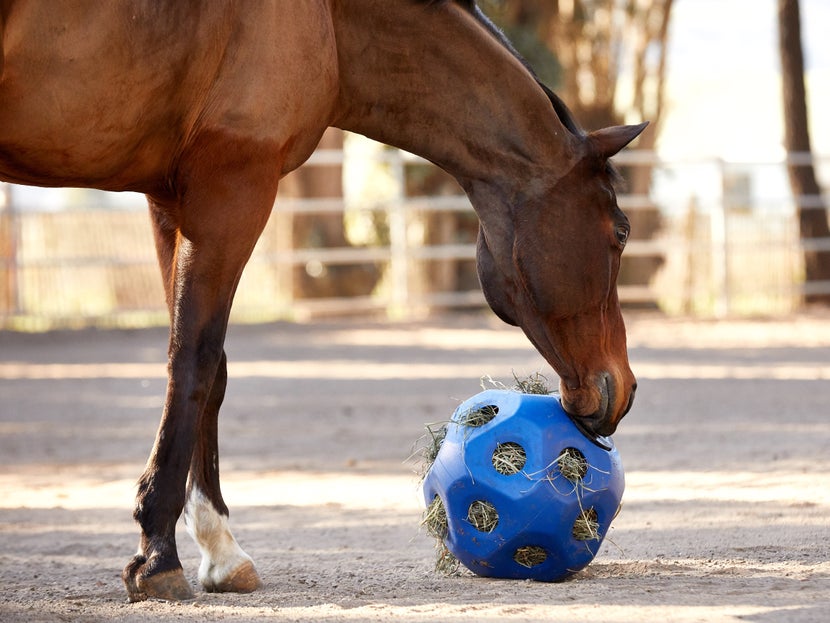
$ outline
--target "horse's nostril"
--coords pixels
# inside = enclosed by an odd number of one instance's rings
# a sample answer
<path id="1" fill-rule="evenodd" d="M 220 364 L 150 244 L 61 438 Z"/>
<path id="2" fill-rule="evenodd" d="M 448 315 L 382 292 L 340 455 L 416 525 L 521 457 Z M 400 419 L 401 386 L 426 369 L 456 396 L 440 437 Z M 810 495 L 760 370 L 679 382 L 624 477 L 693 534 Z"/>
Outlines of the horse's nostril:
<path id="1" fill-rule="evenodd" d="M 615 386 L 614 379 L 610 373 L 606 372 L 602 374 L 599 386 L 600 396 L 601 400 L 597 414 L 597 418 L 604 419 L 613 418 L 613 413 L 615 401 Z"/>

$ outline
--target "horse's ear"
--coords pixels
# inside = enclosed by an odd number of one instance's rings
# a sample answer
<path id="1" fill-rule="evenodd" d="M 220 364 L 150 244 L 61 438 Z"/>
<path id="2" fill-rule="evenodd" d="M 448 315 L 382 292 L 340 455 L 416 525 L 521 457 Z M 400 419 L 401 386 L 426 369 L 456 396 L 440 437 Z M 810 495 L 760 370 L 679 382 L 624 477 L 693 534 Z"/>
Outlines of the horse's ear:
<path id="1" fill-rule="evenodd" d="M 612 126 L 589 133 L 587 138 L 595 149 L 597 154 L 606 159 L 612 157 L 620 151 L 639 135 L 647 126 L 648 121 L 637 125 Z"/>

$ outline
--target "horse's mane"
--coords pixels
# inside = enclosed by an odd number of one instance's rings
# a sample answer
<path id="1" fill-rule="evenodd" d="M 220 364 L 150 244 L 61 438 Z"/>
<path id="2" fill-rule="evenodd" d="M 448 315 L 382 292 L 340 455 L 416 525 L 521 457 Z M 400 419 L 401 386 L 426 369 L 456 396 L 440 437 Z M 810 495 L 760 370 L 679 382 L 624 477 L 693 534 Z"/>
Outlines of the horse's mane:
<path id="1" fill-rule="evenodd" d="M 582 135 L 585 133 L 574 118 L 571 112 L 560 98 L 548 87 L 542 83 L 533 69 L 522 55 L 518 52 L 502 30 L 495 25 L 481 10 L 474 0 L 414 0 L 422 4 L 431 5 L 444 4 L 452 1 L 467 11 L 524 66 L 547 95 L 559 119 L 570 132 L 576 135 Z"/>

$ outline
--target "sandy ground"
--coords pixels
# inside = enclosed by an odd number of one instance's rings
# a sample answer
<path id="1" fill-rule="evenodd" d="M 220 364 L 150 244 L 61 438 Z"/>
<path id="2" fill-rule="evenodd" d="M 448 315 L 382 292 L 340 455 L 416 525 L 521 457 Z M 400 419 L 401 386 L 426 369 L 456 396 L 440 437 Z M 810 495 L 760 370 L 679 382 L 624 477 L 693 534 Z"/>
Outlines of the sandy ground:
<path id="1" fill-rule="evenodd" d="M 183 605 L 154 602 L 127 604 L 119 574 L 138 541 L 131 515 L 135 480 L 143 468 L 157 425 L 164 388 L 166 334 L 162 330 L 61 332 L 43 335 L 0 334 L 0 621 L 244 621 L 493 621 L 634 622 L 749 621 L 759 623 L 828 621 L 830 599 L 830 314 L 813 313 L 771 322 L 691 322 L 628 314 L 632 365 L 640 380 L 637 403 L 614 437 L 627 471 L 623 509 L 594 563 L 571 580 L 555 584 L 443 576 L 433 572 L 433 542 L 418 529 L 422 507 L 417 478 L 406 460 L 425 423 L 445 420 L 460 401 L 477 392 L 482 374 L 505 380 L 545 368 L 520 333 L 484 315 L 451 317 L 415 324 L 332 323 L 231 328 L 228 343 L 231 381 L 222 422 L 223 484 L 237 538 L 256 561 L 266 586 L 252 595 L 204 594 Z M 195 584 L 199 553 L 182 529 L 178 543 L 186 573 Z"/>

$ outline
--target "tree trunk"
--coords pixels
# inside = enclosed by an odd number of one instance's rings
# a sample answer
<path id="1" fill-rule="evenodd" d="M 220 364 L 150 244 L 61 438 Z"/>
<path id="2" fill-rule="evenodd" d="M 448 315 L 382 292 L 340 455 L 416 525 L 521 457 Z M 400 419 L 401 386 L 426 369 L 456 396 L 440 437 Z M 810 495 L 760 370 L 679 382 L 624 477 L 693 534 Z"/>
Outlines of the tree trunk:
<path id="1" fill-rule="evenodd" d="M 797 203 L 801 241 L 819 238 L 830 238 L 826 207 L 821 199 L 821 193 L 812 163 L 797 160 L 811 153 L 806 96 L 804 81 L 804 65 L 800 27 L 800 13 L 798 0 L 778 0 L 779 49 L 781 62 L 785 136 L 784 141 L 788 156 L 788 172 L 792 193 Z M 804 251 L 805 277 L 807 282 L 830 281 L 830 251 L 823 251 L 807 246 Z M 806 294 L 806 302 L 819 302 L 830 305 L 830 293 L 820 294 Z M 802 205 L 808 196 L 811 201 L 809 205 Z"/>
<path id="2" fill-rule="evenodd" d="M 379 272 L 375 264 L 340 264 L 324 265 L 315 263 L 311 265 L 295 267 L 293 277 L 293 299 L 362 296 L 370 295 L 379 278 Z M 301 214 L 293 215 L 292 241 L 295 249 L 342 248 L 352 246 L 347 240 L 343 215 L 338 213 L 332 214 Z M 280 186 L 281 197 L 302 198 L 342 198 L 342 164 L 303 166 L 283 179 Z M 323 136 L 318 147 L 329 149 L 343 149 L 343 132 L 330 127 Z"/>
<path id="3" fill-rule="evenodd" d="M 654 152 L 661 125 L 665 91 L 666 63 L 669 27 L 673 0 L 664 0 L 638 8 L 637 0 L 629 0 L 627 8 L 629 38 L 634 42 L 633 65 L 633 109 L 637 111 L 639 119 L 650 121 L 650 129 L 638 138 L 637 149 Z M 631 240 L 651 240 L 656 238 L 662 226 L 662 215 L 659 208 L 650 198 L 650 193 L 653 169 L 651 165 L 642 164 L 622 168 L 628 192 L 644 202 L 637 208 L 627 212 L 631 225 Z M 665 255 L 661 250 L 651 255 L 623 255 L 618 281 L 620 285 L 648 287 L 665 261 Z M 639 306 L 657 306 L 652 302 L 640 302 Z"/>

